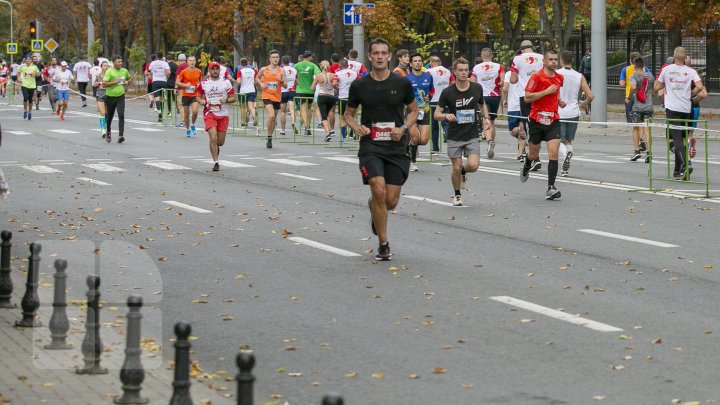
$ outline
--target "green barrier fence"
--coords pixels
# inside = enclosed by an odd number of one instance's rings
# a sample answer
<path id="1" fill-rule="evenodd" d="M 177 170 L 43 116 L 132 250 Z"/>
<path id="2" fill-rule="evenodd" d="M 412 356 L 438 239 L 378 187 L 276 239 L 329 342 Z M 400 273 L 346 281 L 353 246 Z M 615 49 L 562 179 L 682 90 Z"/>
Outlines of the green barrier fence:
<path id="1" fill-rule="evenodd" d="M 177 112 L 177 106 L 175 100 L 176 93 L 174 89 L 165 88 L 161 90 L 161 102 L 162 108 L 160 117 L 160 121 L 163 126 L 177 126 L 182 119 Z"/>

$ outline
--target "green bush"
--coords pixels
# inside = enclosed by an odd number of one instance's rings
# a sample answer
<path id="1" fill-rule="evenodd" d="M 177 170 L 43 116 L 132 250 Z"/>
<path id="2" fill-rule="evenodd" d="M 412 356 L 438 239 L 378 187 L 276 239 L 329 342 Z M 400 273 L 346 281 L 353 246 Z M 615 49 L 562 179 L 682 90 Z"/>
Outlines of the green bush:
<path id="1" fill-rule="evenodd" d="M 608 67 L 617 65 L 624 64 L 627 62 L 627 55 L 626 51 L 622 50 L 616 50 L 609 55 L 607 63 Z"/>

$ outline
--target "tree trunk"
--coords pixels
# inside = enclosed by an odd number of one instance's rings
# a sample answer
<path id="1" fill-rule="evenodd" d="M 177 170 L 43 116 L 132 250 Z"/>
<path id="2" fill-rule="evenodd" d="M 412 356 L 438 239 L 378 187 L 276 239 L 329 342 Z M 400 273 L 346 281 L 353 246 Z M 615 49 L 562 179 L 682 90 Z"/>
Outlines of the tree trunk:
<path id="1" fill-rule="evenodd" d="M 341 16 L 339 13 L 343 6 L 339 0 L 323 0 L 323 4 L 325 9 L 325 17 L 328 28 L 328 31 L 334 53 L 344 54 L 344 26 L 341 22 Z"/>
<path id="2" fill-rule="evenodd" d="M 117 1 L 111 1 L 110 6 L 111 6 L 112 26 L 112 55 L 119 55 L 121 51 L 120 36 L 120 20 L 118 14 L 117 5 Z"/>
<path id="3" fill-rule="evenodd" d="M 103 54 L 106 58 L 111 58 L 110 51 L 111 53 L 111 48 L 108 35 L 109 30 L 108 28 L 107 11 L 105 3 L 105 0 L 99 0 L 99 6 L 98 10 L 99 14 L 100 29 Z"/>
<path id="4" fill-rule="evenodd" d="M 150 60 L 150 56 L 154 53 L 154 34 L 153 25 L 152 10 L 149 4 L 146 4 L 142 9 L 143 16 L 143 20 L 145 32 L 145 52 L 146 60 Z"/>
<path id="5" fill-rule="evenodd" d="M 161 10 L 161 6 L 162 0 L 151 0 L 152 14 L 154 25 L 154 42 L 155 48 L 154 52 L 161 50 L 165 50 L 162 41 L 162 31 Z"/>
<path id="6" fill-rule="evenodd" d="M 461 11 L 457 13 L 457 20 L 458 48 L 457 50 L 459 55 L 464 57 L 468 59 L 468 60 L 472 60 L 472 56 L 469 53 L 468 26 L 470 14 L 469 11 Z"/>
<path id="7" fill-rule="evenodd" d="M 669 54 L 672 55 L 675 48 L 682 45 L 682 27 L 676 26 L 668 28 L 668 46 Z"/>
<path id="8" fill-rule="evenodd" d="M 498 3 L 502 11 L 503 29 L 503 42 L 509 45 L 511 49 L 518 49 L 518 41 L 522 28 L 522 21 L 524 17 L 526 9 L 526 4 L 527 0 L 518 0 L 518 3 L 516 17 L 514 23 L 512 20 L 512 13 L 510 0 L 498 0 Z"/>
<path id="9" fill-rule="evenodd" d="M 321 32 L 321 28 L 319 24 L 313 21 L 304 20 L 303 25 L 303 31 L 304 35 L 303 39 L 304 49 L 308 50 L 317 51 L 312 49 L 317 47 L 318 40 Z"/>

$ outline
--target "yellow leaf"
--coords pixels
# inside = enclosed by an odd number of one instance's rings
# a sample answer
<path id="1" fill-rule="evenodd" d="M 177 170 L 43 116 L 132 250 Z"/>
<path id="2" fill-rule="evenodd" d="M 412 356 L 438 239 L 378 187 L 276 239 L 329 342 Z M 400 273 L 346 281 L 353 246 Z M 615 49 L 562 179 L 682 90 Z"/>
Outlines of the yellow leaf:
<path id="1" fill-rule="evenodd" d="M 535 320 L 533 319 L 521 319 L 520 323 L 528 323 L 535 322 Z"/>
<path id="2" fill-rule="evenodd" d="M 377 379 L 381 379 L 385 377 L 384 373 L 379 372 L 381 373 L 374 373 L 372 374 L 372 378 Z"/>
<path id="3" fill-rule="evenodd" d="M 296 351 L 300 348 L 296 346 L 287 346 L 285 349 L 285 350 L 290 351 Z"/>
<path id="4" fill-rule="evenodd" d="M 345 373 L 345 377 L 350 378 L 356 377 L 358 374 L 358 373 L 354 371 L 350 371 Z"/>
<path id="5" fill-rule="evenodd" d="M 233 277 L 234 280 L 242 280 L 244 279 L 244 275 L 240 274 L 237 275 Z"/>
<path id="6" fill-rule="evenodd" d="M 277 368 L 276 371 L 278 373 L 284 373 L 288 370 L 287 369 L 286 367 L 279 367 L 281 368 Z"/>
<path id="7" fill-rule="evenodd" d="M 423 321 L 421 324 L 425 326 L 430 326 L 434 325 L 434 321 Z"/>
<path id="8" fill-rule="evenodd" d="M 195 299 L 191 301 L 191 303 L 196 304 L 207 304 L 208 302 L 207 300 L 201 299 Z"/>

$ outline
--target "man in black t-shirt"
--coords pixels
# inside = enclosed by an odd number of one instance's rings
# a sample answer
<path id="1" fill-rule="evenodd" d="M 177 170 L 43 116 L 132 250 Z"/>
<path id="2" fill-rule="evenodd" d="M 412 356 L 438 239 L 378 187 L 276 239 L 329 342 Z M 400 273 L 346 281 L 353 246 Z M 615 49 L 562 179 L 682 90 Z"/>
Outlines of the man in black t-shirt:
<path id="1" fill-rule="evenodd" d="M 453 200 L 453 206 L 463 206 L 460 189 L 464 187 L 466 173 L 477 172 L 480 160 L 479 123 L 476 119 L 478 110 L 482 111 L 484 130 L 490 130 L 491 124 L 487 107 L 484 103 L 482 86 L 469 80 L 469 62 L 463 58 L 457 58 L 453 64 L 453 72 L 456 82 L 443 90 L 434 113 L 434 118 L 438 121 L 448 121 L 447 147 L 448 155 L 452 162 L 453 170 L 451 179 L 454 191 Z M 462 162 L 463 156 L 467 157 L 467 164 L 463 167 Z M 443 113 L 447 109 L 448 113 Z"/>
<path id="2" fill-rule="evenodd" d="M 388 64 L 391 55 L 388 42 L 380 37 L 370 42 L 368 49 L 368 57 L 372 65 L 370 73 L 361 80 L 354 81 L 350 86 L 348 102 L 344 117 L 348 127 L 361 137 L 358 154 L 363 183 L 369 185 L 372 195 L 368 202 L 371 213 L 371 223 L 373 231 L 378 237 L 379 247 L 376 256 L 377 260 L 390 260 L 391 256 L 387 235 L 387 213 L 398 205 L 402 186 L 409 175 L 410 159 L 408 152 L 408 137 L 407 128 L 413 126 L 417 119 L 419 110 L 409 80 L 389 71 Z M 356 122 L 355 114 L 359 105 L 362 105 L 361 123 Z M 408 113 L 405 119 L 404 107 Z"/>

